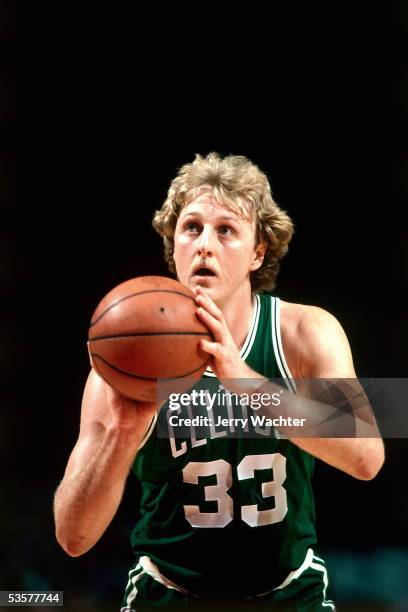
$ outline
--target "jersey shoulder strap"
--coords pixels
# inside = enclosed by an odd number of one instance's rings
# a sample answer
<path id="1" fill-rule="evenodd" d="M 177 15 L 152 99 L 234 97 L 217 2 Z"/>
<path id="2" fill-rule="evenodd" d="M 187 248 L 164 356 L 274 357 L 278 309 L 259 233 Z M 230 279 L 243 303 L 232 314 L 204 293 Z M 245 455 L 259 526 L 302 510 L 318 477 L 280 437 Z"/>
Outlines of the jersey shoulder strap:
<path id="1" fill-rule="evenodd" d="M 255 328 L 251 330 L 252 334 L 251 340 L 248 346 L 246 356 L 242 355 L 248 365 L 260 373 L 269 378 L 281 378 L 286 380 L 290 387 L 294 387 L 293 378 L 287 364 L 283 350 L 281 337 L 280 324 L 280 301 L 278 297 L 259 293 L 256 297 L 256 305 L 257 315 L 255 323 Z"/>

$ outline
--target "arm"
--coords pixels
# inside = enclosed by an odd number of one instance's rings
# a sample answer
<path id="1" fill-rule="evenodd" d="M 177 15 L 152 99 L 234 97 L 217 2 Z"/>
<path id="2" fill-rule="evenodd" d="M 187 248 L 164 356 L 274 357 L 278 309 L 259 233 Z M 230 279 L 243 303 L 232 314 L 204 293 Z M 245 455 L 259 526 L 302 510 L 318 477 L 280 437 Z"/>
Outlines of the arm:
<path id="1" fill-rule="evenodd" d="M 366 438 L 358 431 L 359 437 L 316 437 L 315 431 L 323 431 L 317 427 L 334 415 L 336 408 L 331 405 L 307 399 L 302 388 L 300 398 L 289 393 L 285 394 L 278 408 L 269 405 L 267 416 L 294 416 L 305 419 L 309 426 L 308 437 L 297 437 L 299 429 L 288 427 L 279 428 L 283 434 L 299 447 L 329 464 L 359 479 L 370 480 L 377 474 L 384 461 L 384 447 L 367 399 L 365 414 L 356 420 L 359 424 L 366 424 L 362 431 L 368 431 Z M 356 379 L 349 345 L 343 330 L 336 319 L 322 309 L 304 306 L 301 315 L 298 319 L 295 332 L 296 355 L 301 374 L 305 381 L 309 378 Z M 240 393 L 266 392 L 270 395 L 279 391 L 279 387 L 251 369 L 242 360 L 229 331 L 222 312 L 199 288 L 195 299 L 199 308 L 197 314 L 212 331 L 214 338 L 214 343 L 203 339 L 200 344 L 204 350 L 212 355 L 212 367 L 218 378 L 227 381 L 227 386 L 233 391 Z M 236 389 L 230 387 L 235 383 L 239 384 Z"/>
<path id="2" fill-rule="evenodd" d="M 156 405 L 138 403 L 119 395 L 112 389 L 92 370 L 86 384 L 82 402 L 80 432 L 78 439 L 69 459 L 63 479 L 55 493 L 54 510 L 57 540 L 65 551 L 72 556 L 78 556 L 88 551 L 100 538 L 110 523 L 119 505 L 129 471 L 141 442 L 156 412 Z"/>
<path id="3" fill-rule="evenodd" d="M 297 339 L 299 346 L 299 361 L 301 374 L 304 379 L 356 379 L 351 351 L 346 335 L 337 320 L 327 312 L 319 308 L 309 307 L 304 307 L 302 315 L 299 320 Z M 321 438 L 317 437 L 303 438 L 292 437 L 291 441 L 325 462 L 344 471 L 357 478 L 367 480 L 374 478 L 384 463 L 384 446 L 367 398 L 367 403 L 358 414 L 356 421 L 357 427 L 357 437 L 335 438 Z M 352 386 L 362 388 L 356 380 Z M 369 437 L 363 437 L 366 430 Z"/>

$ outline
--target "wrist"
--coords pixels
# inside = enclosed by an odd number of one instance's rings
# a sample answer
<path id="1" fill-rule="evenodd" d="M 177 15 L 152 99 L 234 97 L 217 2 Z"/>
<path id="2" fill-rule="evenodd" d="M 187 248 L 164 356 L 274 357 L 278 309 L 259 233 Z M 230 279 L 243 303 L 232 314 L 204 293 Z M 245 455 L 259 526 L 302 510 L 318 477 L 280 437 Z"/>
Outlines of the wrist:
<path id="1" fill-rule="evenodd" d="M 111 415 L 111 419 L 107 429 L 111 437 L 120 440 L 132 440 L 136 437 L 144 436 L 158 410 L 157 405 L 153 403 L 145 404 L 135 404 L 130 412 L 126 412 L 116 411 Z"/>

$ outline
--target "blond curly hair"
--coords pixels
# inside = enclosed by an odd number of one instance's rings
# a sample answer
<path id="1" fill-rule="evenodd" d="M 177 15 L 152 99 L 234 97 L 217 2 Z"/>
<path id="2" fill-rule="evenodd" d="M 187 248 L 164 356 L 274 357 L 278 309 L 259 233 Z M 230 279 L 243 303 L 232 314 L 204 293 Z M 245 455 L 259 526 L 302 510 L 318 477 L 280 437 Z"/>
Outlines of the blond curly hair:
<path id="1" fill-rule="evenodd" d="M 217 202 L 244 217 L 250 219 L 254 213 L 256 225 L 256 246 L 262 243 L 267 247 L 262 267 L 251 273 L 251 286 L 253 293 L 275 288 L 281 258 L 287 253 L 289 243 L 293 235 L 294 227 L 290 218 L 274 201 L 267 177 L 257 166 L 244 156 L 229 155 L 223 158 L 218 154 L 213 152 L 204 157 L 197 154 L 194 161 L 181 167 L 177 175 L 171 183 L 166 199 L 161 208 L 154 213 L 153 228 L 164 238 L 165 258 L 171 271 L 176 272 L 174 258 L 174 234 L 178 218 L 182 209 L 204 191 L 210 191 Z"/>

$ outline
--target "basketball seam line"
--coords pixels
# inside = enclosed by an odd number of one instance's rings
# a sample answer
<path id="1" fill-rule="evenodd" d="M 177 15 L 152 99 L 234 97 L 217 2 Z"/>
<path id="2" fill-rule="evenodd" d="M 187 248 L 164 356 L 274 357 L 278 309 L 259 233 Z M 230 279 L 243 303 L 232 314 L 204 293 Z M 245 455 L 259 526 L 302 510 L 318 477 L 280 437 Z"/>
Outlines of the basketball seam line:
<path id="1" fill-rule="evenodd" d="M 212 337 L 212 333 L 208 332 L 179 331 L 166 331 L 164 332 L 154 332 L 126 333 L 114 335 L 114 334 L 102 336 L 90 337 L 87 339 L 91 342 L 99 340 L 124 338 L 131 337 L 153 336 L 172 335 L 179 335 L 202 336 L 208 336 Z"/>
<path id="2" fill-rule="evenodd" d="M 91 320 L 90 327 L 94 326 L 98 322 L 99 322 L 104 315 L 112 308 L 123 301 L 129 299 L 133 297 L 142 295 L 150 293 L 158 293 L 156 292 L 165 293 L 171 293 L 179 295 L 195 301 L 195 298 L 184 293 L 179 291 L 162 289 L 156 289 L 152 290 L 148 290 L 140 292 L 136 292 L 125 296 L 117 300 L 112 304 L 105 309 L 98 318 L 94 321 Z"/>
<path id="3" fill-rule="evenodd" d="M 108 366 L 120 373 L 131 377 L 144 380 L 153 380 L 151 381 L 164 380 L 162 381 L 171 380 L 185 378 L 193 374 L 199 370 L 205 365 L 209 362 L 210 358 L 194 370 L 178 376 L 168 377 L 149 377 L 137 375 L 119 368 L 110 363 L 100 355 L 96 353 L 91 353 L 92 358 L 97 358 L 99 359 Z"/>

